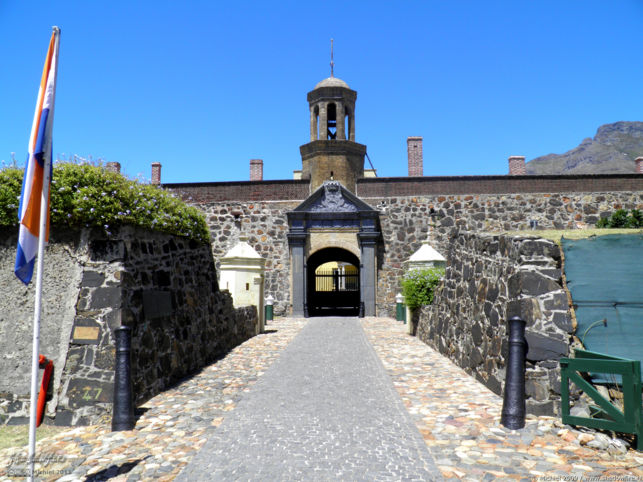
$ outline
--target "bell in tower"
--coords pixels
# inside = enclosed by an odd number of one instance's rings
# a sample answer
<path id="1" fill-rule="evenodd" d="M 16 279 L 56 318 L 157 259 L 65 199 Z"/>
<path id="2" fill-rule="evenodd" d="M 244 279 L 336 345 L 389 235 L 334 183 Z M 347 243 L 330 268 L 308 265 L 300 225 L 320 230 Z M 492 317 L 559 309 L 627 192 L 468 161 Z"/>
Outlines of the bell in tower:
<path id="1" fill-rule="evenodd" d="M 318 83 L 313 91 L 308 93 L 311 115 L 311 141 L 318 140 L 355 140 L 354 127 L 354 107 L 357 93 L 349 88 L 345 82 L 335 77 L 330 77 Z"/>
<path id="2" fill-rule="evenodd" d="M 342 80 L 334 76 L 331 69 L 331 76 L 319 82 L 307 96 L 310 110 L 310 142 L 301 146 L 300 151 L 302 158 L 302 178 L 311 180 L 311 192 L 321 186 L 323 182 L 332 178 L 340 182 L 351 192 L 355 192 L 357 179 L 363 177 L 366 146 L 355 142 L 355 104 L 357 92 L 353 90 Z"/>

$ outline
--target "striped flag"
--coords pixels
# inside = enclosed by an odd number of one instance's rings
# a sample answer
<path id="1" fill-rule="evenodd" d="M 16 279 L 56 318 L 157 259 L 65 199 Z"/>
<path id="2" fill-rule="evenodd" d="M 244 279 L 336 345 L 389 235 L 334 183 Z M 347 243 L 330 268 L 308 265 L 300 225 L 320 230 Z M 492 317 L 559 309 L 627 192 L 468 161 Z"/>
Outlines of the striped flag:
<path id="1" fill-rule="evenodd" d="M 46 203 L 44 211 L 47 217 L 44 240 L 48 240 L 49 228 L 49 198 L 52 162 L 52 134 L 54 111 L 55 89 L 60 29 L 54 28 L 50 42 L 41 80 L 29 143 L 29 155 L 24 175 L 19 212 L 20 229 L 15 268 L 15 274 L 23 283 L 28 284 L 32 278 L 35 259 L 38 249 L 38 239 L 40 234 L 42 199 Z"/>

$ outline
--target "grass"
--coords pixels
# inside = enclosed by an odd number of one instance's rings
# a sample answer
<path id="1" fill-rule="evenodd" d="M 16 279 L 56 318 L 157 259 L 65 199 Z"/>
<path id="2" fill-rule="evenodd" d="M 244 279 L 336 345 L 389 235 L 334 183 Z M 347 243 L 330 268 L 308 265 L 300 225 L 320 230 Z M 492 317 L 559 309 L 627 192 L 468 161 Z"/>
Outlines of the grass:
<path id="1" fill-rule="evenodd" d="M 502 234 L 513 236 L 534 236 L 548 239 L 560 244 L 561 238 L 564 237 L 567 239 L 585 239 L 590 237 L 617 234 L 643 234 L 643 229 L 613 229 L 615 228 L 603 229 L 592 228 L 588 229 L 558 230 L 537 230 L 509 231 Z"/>
<path id="2" fill-rule="evenodd" d="M 29 425 L 20 425 L 18 426 L 0 426 L 0 450 L 16 447 L 27 447 L 29 438 Z M 46 425 L 42 425 L 36 429 L 36 439 L 39 440 L 49 437 L 70 429 L 70 427 L 62 427 Z"/>

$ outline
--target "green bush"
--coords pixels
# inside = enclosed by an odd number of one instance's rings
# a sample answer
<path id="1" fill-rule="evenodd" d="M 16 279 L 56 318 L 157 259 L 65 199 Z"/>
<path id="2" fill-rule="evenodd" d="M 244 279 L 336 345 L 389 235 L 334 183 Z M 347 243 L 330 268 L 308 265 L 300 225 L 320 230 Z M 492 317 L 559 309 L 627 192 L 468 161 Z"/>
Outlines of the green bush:
<path id="1" fill-rule="evenodd" d="M 609 218 L 601 218 L 596 225 L 597 228 L 643 228 L 643 215 L 640 210 L 635 209 L 631 210 L 629 214 L 627 210 L 623 209 L 619 209 L 613 213 Z"/>
<path id="2" fill-rule="evenodd" d="M 627 227 L 632 228 L 643 228 L 643 214 L 639 209 L 634 209 L 630 211 L 630 215 L 628 218 L 628 223 Z"/>
<path id="3" fill-rule="evenodd" d="M 22 185 L 23 171 L 16 168 L 5 168 L 0 171 L 0 226 L 10 226 L 18 224 L 18 210 Z"/>
<path id="4" fill-rule="evenodd" d="M 608 227 L 615 228 L 622 228 L 626 227 L 627 223 L 628 214 L 626 210 L 622 209 L 619 209 L 613 213 L 610 220 L 610 226 Z"/>
<path id="5" fill-rule="evenodd" d="M 433 301 L 434 291 L 440 280 L 444 276 L 445 270 L 442 268 L 428 268 L 420 270 L 416 269 L 410 271 L 405 274 L 402 280 L 402 293 L 405 298 L 405 304 L 412 310 L 424 305 L 430 305 Z"/>
<path id="6" fill-rule="evenodd" d="M 123 225 L 132 225 L 187 237 L 203 243 L 209 242 L 209 231 L 203 215 L 198 209 L 188 206 L 174 195 L 155 186 L 143 184 L 130 180 L 119 174 L 107 171 L 99 166 L 62 162 L 54 165 L 51 188 L 50 217 L 52 226 L 89 227 L 99 227 L 109 234 L 111 229 Z M 23 172 L 15 168 L 6 168 L 0 171 L 0 225 L 13 226 L 18 224 L 18 211 Z"/>

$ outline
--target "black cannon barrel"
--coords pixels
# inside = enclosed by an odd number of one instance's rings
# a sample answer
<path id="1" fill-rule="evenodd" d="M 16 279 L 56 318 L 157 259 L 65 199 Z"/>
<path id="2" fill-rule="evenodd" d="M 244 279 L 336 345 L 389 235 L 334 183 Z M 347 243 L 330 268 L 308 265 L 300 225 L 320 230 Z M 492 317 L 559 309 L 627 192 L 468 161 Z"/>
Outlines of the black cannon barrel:
<path id="1" fill-rule="evenodd" d="M 135 422 L 133 399 L 131 376 L 131 327 L 122 326 L 115 329 L 114 332 L 116 347 L 115 370 L 112 427 L 112 431 L 117 431 L 130 430 L 134 428 Z"/>
<path id="2" fill-rule="evenodd" d="M 527 343 L 525 339 L 525 321 L 517 316 L 513 316 L 509 321 L 509 345 L 504 392 L 503 406 L 501 416 L 501 424 L 510 429 L 519 429 L 525 427 L 525 362 L 527 350 Z"/>

